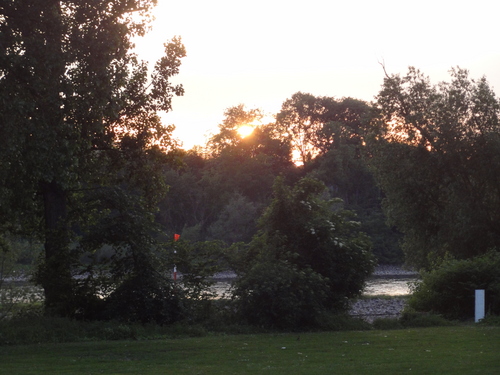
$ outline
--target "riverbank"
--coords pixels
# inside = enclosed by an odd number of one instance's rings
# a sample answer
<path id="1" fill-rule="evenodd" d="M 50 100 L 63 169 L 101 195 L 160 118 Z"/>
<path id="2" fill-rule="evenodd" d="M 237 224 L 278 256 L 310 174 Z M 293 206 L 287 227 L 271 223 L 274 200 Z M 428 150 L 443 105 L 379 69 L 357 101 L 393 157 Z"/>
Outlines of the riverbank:
<path id="1" fill-rule="evenodd" d="M 407 303 L 407 297 L 391 297 L 389 298 L 370 298 L 357 300 L 351 303 L 349 311 L 349 315 L 365 320 L 371 323 L 375 320 L 381 318 L 391 318 L 395 319 L 400 318 Z"/>
<path id="2" fill-rule="evenodd" d="M 375 270 L 371 276 L 372 277 L 418 277 L 418 272 L 411 270 L 404 269 L 402 266 L 388 265 L 380 265 L 375 268 Z M 214 275 L 213 278 L 215 280 L 230 280 L 236 278 L 236 274 L 232 271 L 223 271 L 225 272 L 220 272 Z"/>
<path id="3" fill-rule="evenodd" d="M 368 281 L 365 291 L 365 295 L 383 294 L 385 297 L 362 298 L 350 303 L 349 315 L 363 319 L 371 323 L 375 320 L 381 318 L 392 318 L 396 319 L 401 317 L 403 311 L 407 304 L 407 298 L 410 292 L 408 284 L 414 282 L 418 279 L 418 272 L 405 269 L 400 266 L 384 265 L 377 267 L 370 278 L 377 281 Z M 390 289 L 386 287 L 392 284 L 391 292 L 386 295 L 385 291 Z M 374 283 L 377 283 L 377 288 L 371 288 Z M 394 291 L 396 283 L 398 287 L 398 291 Z M 384 282 L 380 281 L 384 278 Z"/>
<path id="4" fill-rule="evenodd" d="M 374 274 L 373 272 L 372 277 L 410 277 L 414 277 L 418 276 L 418 272 L 413 270 L 406 269 L 401 266 L 389 265 L 380 265 L 375 268 Z"/>

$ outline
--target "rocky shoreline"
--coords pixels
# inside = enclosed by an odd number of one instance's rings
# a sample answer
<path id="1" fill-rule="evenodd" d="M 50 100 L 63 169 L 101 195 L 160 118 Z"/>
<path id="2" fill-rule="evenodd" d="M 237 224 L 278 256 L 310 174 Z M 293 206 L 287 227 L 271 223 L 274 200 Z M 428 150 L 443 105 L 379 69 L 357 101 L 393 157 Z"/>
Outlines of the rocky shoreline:
<path id="1" fill-rule="evenodd" d="M 402 266 L 384 265 L 380 265 L 375 268 L 374 274 L 373 272 L 372 276 L 377 277 L 383 276 L 386 277 L 393 277 L 402 276 L 406 277 L 413 276 L 417 276 L 419 272 L 412 270 L 403 268 Z"/>
<path id="2" fill-rule="evenodd" d="M 405 269 L 400 266 L 386 265 L 377 266 L 371 277 L 404 277 L 417 276 L 418 272 L 411 270 Z M 234 279 L 237 275 L 232 271 L 223 271 L 225 272 L 220 272 L 214 275 L 213 278 L 215 280 L 221 280 Z"/>
<path id="3" fill-rule="evenodd" d="M 407 299 L 403 297 L 393 297 L 389 298 L 378 298 L 360 299 L 351 303 L 349 314 L 350 316 L 360 318 L 371 323 L 375 320 L 381 318 L 392 318 L 396 319 L 401 317 L 402 312 L 406 305 Z"/>
<path id="4" fill-rule="evenodd" d="M 371 323 L 375 320 L 381 318 L 400 318 L 407 303 L 407 299 L 406 296 L 393 296 L 395 297 L 369 298 L 362 298 L 351 303 L 349 313 L 351 316 L 360 318 Z M 373 278 L 391 277 L 392 278 L 409 278 L 418 276 L 418 272 L 411 270 L 404 269 L 399 266 L 383 265 L 377 267 L 375 271 L 372 275 Z"/>

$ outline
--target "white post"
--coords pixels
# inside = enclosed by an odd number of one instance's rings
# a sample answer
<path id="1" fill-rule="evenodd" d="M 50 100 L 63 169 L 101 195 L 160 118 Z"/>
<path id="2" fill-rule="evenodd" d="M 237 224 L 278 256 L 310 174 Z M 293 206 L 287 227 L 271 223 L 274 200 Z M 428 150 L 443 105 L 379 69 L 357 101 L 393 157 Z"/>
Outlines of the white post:
<path id="1" fill-rule="evenodd" d="M 173 275 L 174 283 L 177 279 L 177 271 L 176 266 L 174 263 Z M 176 250 L 174 250 L 174 254 L 176 254 Z"/>
<path id="2" fill-rule="evenodd" d="M 485 315 L 485 290 L 475 290 L 475 321 L 476 323 L 483 319 Z"/>

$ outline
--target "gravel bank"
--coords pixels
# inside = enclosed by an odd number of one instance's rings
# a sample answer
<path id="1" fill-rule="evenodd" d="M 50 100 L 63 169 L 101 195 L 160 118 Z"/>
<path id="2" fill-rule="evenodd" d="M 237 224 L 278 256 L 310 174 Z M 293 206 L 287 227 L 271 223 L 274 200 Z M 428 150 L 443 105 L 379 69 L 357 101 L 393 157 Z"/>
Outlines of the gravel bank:
<path id="1" fill-rule="evenodd" d="M 395 276 L 417 276 L 418 272 L 411 270 L 405 269 L 400 266 L 384 265 L 379 265 L 381 266 L 377 266 L 372 276 L 388 276 L 386 277 Z"/>
<path id="2" fill-rule="evenodd" d="M 349 312 L 351 316 L 358 317 L 372 323 L 375 319 L 382 318 L 397 318 L 401 317 L 402 311 L 405 307 L 407 302 L 407 298 L 399 296 L 395 296 L 390 298 L 376 298 L 360 299 L 351 303 Z M 378 266 L 372 276 L 374 278 L 394 277 L 409 278 L 418 276 L 418 272 L 411 270 L 404 269 L 399 266 L 381 265 L 383 266 Z"/>
<path id="3" fill-rule="evenodd" d="M 380 265 L 382 266 L 377 266 L 372 276 L 374 277 L 407 276 L 414 276 L 419 274 L 416 271 L 404 269 L 400 266 L 384 265 Z M 212 277 L 215 279 L 232 279 L 236 277 L 236 274 L 232 271 L 225 271 L 216 274 Z"/>
<path id="4" fill-rule="evenodd" d="M 381 318 L 400 318 L 402 311 L 406 305 L 406 298 L 398 297 L 393 297 L 391 298 L 381 298 L 361 299 L 356 301 L 351 304 L 349 314 L 354 317 L 359 317 L 371 323 L 376 319 Z"/>

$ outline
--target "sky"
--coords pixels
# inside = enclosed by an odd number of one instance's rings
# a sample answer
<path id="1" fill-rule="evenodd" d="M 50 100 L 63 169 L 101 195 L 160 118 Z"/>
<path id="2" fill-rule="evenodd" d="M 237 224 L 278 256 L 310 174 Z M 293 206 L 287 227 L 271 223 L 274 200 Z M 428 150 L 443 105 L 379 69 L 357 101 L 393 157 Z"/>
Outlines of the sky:
<path id="1" fill-rule="evenodd" d="M 187 51 L 178 75 L 172 80 L 174 84 L 182 83 L 185 89 L 185 96 L 173 98 L 173 110 L 163 116 L 163 122 L 176 125 L 174 136 L 182 141 L 186 149 L 206 143 L 207 136 L 216 132 L 227 108 L 243 104 L 248 108 L 260 108 L 271 115 L 279 112 L 282 103 L 298 91 L 319 96 L 327 96 L 336 98 L 351 97 L 371 102 L 380 90 L 384 76 L 382 62 L 389 74 L 405 74 L 410 66 L 418 68 L 435 83 L 449 79 L 449 69 L 458 66 L 469 70 L 471 78 L 486 77 L 496 93 L 500 97 L 500 5 L 491 0 L 476 0 L 472 3 L 443 0 L 343 0 L 286 0 L 158 0 L 152 32 L 136 42 L 138 54 L 145 60 L 153 61 L 162 56 L 164 43 L 176 36 L 180 36 Z"/>

